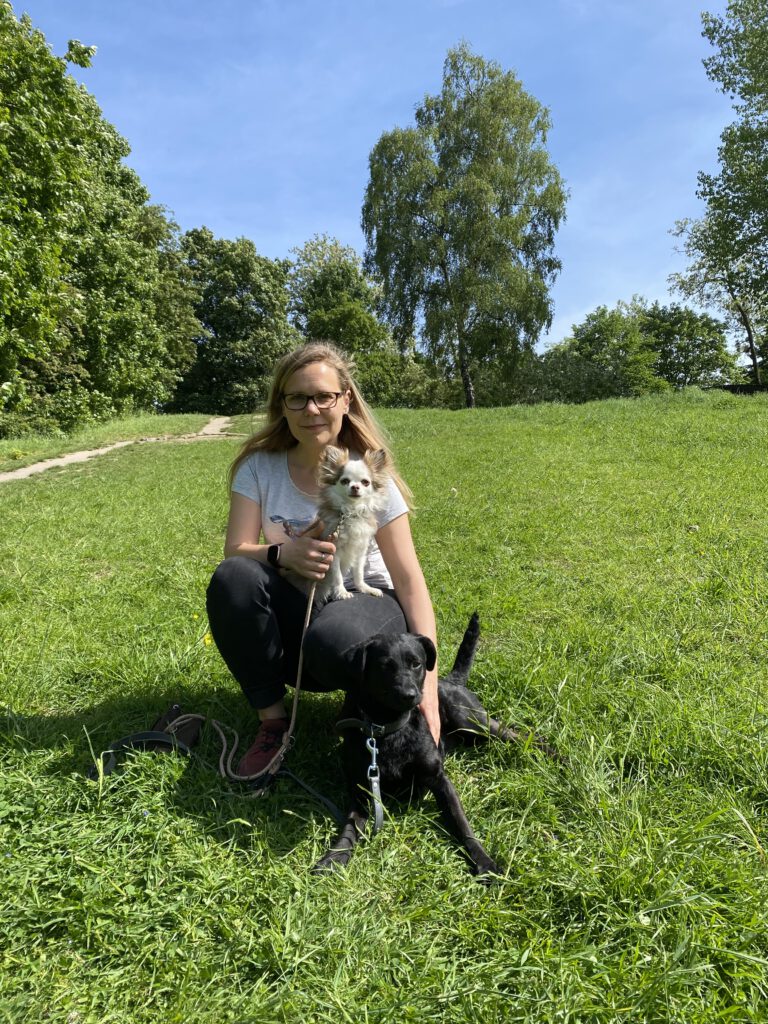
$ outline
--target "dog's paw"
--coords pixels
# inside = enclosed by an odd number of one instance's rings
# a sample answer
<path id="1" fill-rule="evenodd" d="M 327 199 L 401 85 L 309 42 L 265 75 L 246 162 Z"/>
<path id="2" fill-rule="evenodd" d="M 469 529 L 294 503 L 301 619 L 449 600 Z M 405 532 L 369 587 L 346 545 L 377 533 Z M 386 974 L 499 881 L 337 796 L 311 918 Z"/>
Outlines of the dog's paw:
<path id="1" fill-rule="evenodd" d="M 329 596 L 329 600 L 347 600 L 352 598 L 352 594 L 343 587 L 334 587 Z"/>
<path id="2" fill-rule="evenodd" d="M 336 851 L 330 850 L 311 868 L 311 873 L 318 876 L 331 874 L 343 871 L 347 866 L 350 855 L 350 851 Z"/>
<path id="3" fill-rule="evenodd" d="M 477 882 L 486 886 L 490 886 L 498 883 L 503 873 L 500 867 L 490 857 L 475 865 L 475 874 Z"/>
<path id="4" fill-rule="evenodd" d="M 364 584 L 359 587 L 359 591 L 364 594 L 371 596 L 378 597 L 383 597 L 383 592 L 379 588 L 371 587 L 365 584 Z"/>

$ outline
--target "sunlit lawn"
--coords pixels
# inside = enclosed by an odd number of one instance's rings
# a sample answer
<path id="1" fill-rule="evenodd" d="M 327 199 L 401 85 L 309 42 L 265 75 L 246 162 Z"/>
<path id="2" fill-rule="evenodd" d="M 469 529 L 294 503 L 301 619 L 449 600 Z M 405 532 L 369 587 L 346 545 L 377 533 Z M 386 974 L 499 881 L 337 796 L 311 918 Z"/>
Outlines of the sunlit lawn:
<path id="1" fill-rule="evenodd" d="M 334 832 L 328 813 L 287 780 L 260 802 L 235 792 L 216 775 L 217 745 L 207 734 L 195 760 L 138 754 L 113 783 L 84 779 L 95 752 L 119 736 L 148 726 L 172 701 L 251 730 L 253 719 L 206 635 L 203 590 L 220 556 L 226 513 L 225 475 L 238 440 L 134 446 L 72 468 L 0 486 L 0 674 L 5 717 L 1 798 L 0 1020 L 19 1022 L 530 1021 L 763 1021 L 768 959 L 766 859 L 766 453 L 768 402 L 696 392 L 668 398 L 498 410 L 385 412 L 399 466 L 416 494 L 415 536 L 438 614 L 442 669 L 447 669 L 471 611 L 479 609 L 483 633 L 472 684 L 501 719 L 537 727 L 569 756 L 567 767 L 499 744 L 455 755 L 449 766 L 477 832 L 505 868 L 505 877 L 489 891 L 475 884 L 429 802 L 395 808 L 381 835 L 359 848 L 345 877 L 317 879 L 307 872 Z M 339 802 L 344 799 L 332 724 L 338 696 L 303 698 L 291 768 Z"/>

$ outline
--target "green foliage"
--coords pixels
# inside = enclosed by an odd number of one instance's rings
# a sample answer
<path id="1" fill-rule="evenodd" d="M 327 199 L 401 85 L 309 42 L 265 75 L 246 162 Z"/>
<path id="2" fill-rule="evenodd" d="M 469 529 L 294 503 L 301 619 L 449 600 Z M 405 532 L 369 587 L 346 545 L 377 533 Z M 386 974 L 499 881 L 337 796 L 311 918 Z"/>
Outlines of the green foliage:
<path id="1" fill-rule="evenodd" d="M 383 349 L 390 344 L 389 332 L 375 315 L 379 292 L 363 272 L 361 261 L 355 250 L 326 235 L 315 236 L 299 248 L 293 250 L 294 259 L 289 284 L 291 320 L 306 338 L 330 340 L 351 355 Z"/>
<path id="2" fill-rule="evenodd" d="M 159 310 L 174 287 L 168 263 L 174 246 L 174 229 L 158 211 L 147 207 L 147 193 L 136 174 L 123 163 L 130 150 L 126 142 L 103 117 L 94 99 L 66 73 L 66 60 L 87 67 L 95 50 L 72 40 L 65 58 L 57 58 L 26 15 L 18 22 L 8 3 L 0 4 L 0 355 L 0 436 L 29 420 L 68 430 L 78 423 L 162 401 L 168 396 L 188 356 L 179 332 L 189 328 L 189 307 L 177 292 L 173 317 L 163 317 Z"/>
<path id="3" fill-rule="evenodd" d="M 595 366 L 600 373 L 600 391 L 594 398 L 619 397 L 633 397 L 653 391 L 663 390 L 668 385 L 654 374 L 656 355 L 652 341 L 643 331 L 639 320 L 630 306 L 620 302 L 612 311 L 603 305 L 588 315 L 582 323 L 573 327 L 573 336 L 563 344 L 578 356 Z"/>
<path id="4" fill-rule="evenodd" d="M 374 353 L 385 348 L 390 341 L 389 333 L 384 325 L 361 302 L 341 297 L 339 301 L 329 309 L 315 308 L 307 315 L 307 338 L 329 340 L 350 354 L 361 353 Z"/>
<path id="5" fill-rule="evenodd" d="M 638 396 L 666 390 L 671 387 L 706 386 L 740 379 L 734 355 L 728 350 L 724 325 L 711 317 L 676 304 L 665 306 L 635 298 L 630 304 L 620 302 L 612 311 L 603 306 L 590 313 L 580 325 L 574 325 L 572 337 L 551 348 L 542 356 L 532 356 L 523 361 L 516 379 L 514 392 L 505 394 L 506 400 L 580 402 L 598 399 Z"/>
<path id="6" fill-rule="evenodd" d="M 250 412 L 265 398 L 271 372 L 277 358 L 297 343 L 299 336 L 287 321 L 289 262 L 271 260 L 258 254 L 253 243 L 245 238 L 234 240 L 216 239 L 208 228 L 187 231 L 182 240 L 181 254 L 191 286 L 197 297 L 194 311 L 201 327 L 195 339 L 195 359 L 185 374 L 169 407 L 176 411 L 205 411 L 229 414 Z"/>
<path id="7" fill-rule="evenodd" d="M 432 364 L 422 357 L 394 352 L 387 349 L 364 353 L 356 358 L 356 378 L 368 404 L 378 406 L 408 408 L 441 407 L 455 408 L 462 404 L 460 391 L 455 382 L 448 379 Z"/>
<path id="8" fill-rule="evenodd" d="M 717 174 L 700 173 L 698 193 L 706 205 L 706 213 L 700 220 L 679 222 L 674 232 L 683 239 L 683 250 L 689 259 L 688 271 L 672 278 L 679 292 L 720 310 L 744 336 L 743 348 L 749 353 L 755 382 L 761 382 L 761 364 L 768 355 L 768 310 L 765 297 L 768 292 L 768 76 L 768 65 L 765 59 L 768 43 L 768 8 L 763 0 L 728 0 L 725 16 L 703 15 L 704 34 L 717 51 L 704 61 L 708 76 L 735 101 L 737 120 L 723 130 L 718 154 L 720 166 Z"/>
<path id="9" fill-rule="evenodd" d="M 653 372 L 677 388 L 693 386 L 703 387 L 734 381 L 740 378 L 735 356 L 728 350 L 724 323 L 676 303 L 664 306 L 656 302 L 649 306 L 639 305 L 637 314 L 643 333 L 650 338 L 656 355 Z"/>
<path id="10" fill-rule="evenodd" d="M 123 772 L 99 784 L 84 778 L 95 754 L 120 735 L 146 728 L 173 702 L 233 724 L 247 743 L 257 723 L 206 635 L 204 591 L 221 551 L 226 509 L 225 473 L 237 441 L 135 446 L 83 465 L 0 487 L 0 704 L 0 823 L 0 1018 L 4 1023 L 339 1024 L 394 1022 L 556 1024 L 760 1024 L 765 1017 L 768 940 L 765 930 L 768 754 L 765 475 L 755 471 L 768 444 L 768 400 L 685 390 L 628 401 L 493 410 L 384 411 L 399 466 L 416 493 L 415 541 L 437 609 L 441 667 L 448 670 L 466 621 L 476 607 L 483 627 L 471 685 L 501 718 L 543 731 L 569 758 L 560 766 L 533 752 L 495 743 L 452 754 L 447 764 L 476 832 L 506 869 L 494 889 L 479 888 L 441 825 L 432 800 L 388 803 L 385 829 L 359 849 L 343 878 L 317 879 L 307 873 L 335 831 L 325 809 L 286 777 L 259 801 L 218 778 L 216 737 L 207 731 L 193 759 L 149 753 L 129 757 Z M 334 723 L 341 694 L 302 696 L 290 769 L 337 802 L 344 800 Z"/>
<path id="11" fill-rule="evenodd" d="M 768 304 L 761 285 L 756 282 L 751 261 L 740 257 L 739 229 L 734 219 L 709 210 L 700 220 L 686 220 L 678 222 L 673 232 L 682 242 L 682 251 L 688 259 L 688 266 L 684 272 L 671 275 L 670 282 L 675 291 L 705 307 L 712 308 L 724 316 L 728 327 L 738 337 L 737 348 L 749 355 L 754 381 L 759 383 L 761 379 L 761 364 L 768 355 Z"/>
<path id="12" fill-rule="evenodd" d="M 719 84 L 723 91 L 740 100 L 740 108 L 757 114 L 768 113 L 768 65 L 765 60 L 768 49 L 768 11 L 764 0 L 728 0 L 725 17 L 703 12 L 703 34 L 718 51 L 704 61 L 708 76 Z"/>
<path id="13" fill-rule="evenodd" d="M 460 375 L 467 405 L 475 404 L 472 364 L 486 359 L 509 369 L 521 349 L 530 348 L 551 319 L 550 285 L 561 265 L 553 254 L 554 235 L 564 214 L 566 190 L 545 149 L 549 120 L 547 112 L 523 87 L 515 75 L 473 54 L 465 44 L 447 53 L 441 93 L 427 97 L 416 112 L 416 126 L 384 133 L 369 156 L 370 175 L 361 219 L 367 242 L 366 265 L 381 277 L 385 309 L 398 341 L 406 344 L 418 328 L 431 359 Z"/>

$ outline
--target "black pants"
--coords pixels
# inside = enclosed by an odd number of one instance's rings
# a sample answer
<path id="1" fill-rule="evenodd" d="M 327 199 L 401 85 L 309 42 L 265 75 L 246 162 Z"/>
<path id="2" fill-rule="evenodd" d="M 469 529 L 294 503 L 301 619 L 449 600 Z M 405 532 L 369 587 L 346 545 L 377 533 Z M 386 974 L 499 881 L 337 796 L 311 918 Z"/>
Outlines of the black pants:
<path id="1" fill-rule="evenodd" d="M 282 699 L 286 691 L 286 683 L 295 683 L 307 597 L 271 567 L 241 555 L 225 559 L 217 568 L 207 590 L 207 608 L 212 636 L 226 664 L 254 709 L 267 707 Z M 302 688 L 317 692 L 345 689 L 359 677 L 362 660 L 360 647 L 363 641 L 378 633 L 396 634 L 408 631 L 405 617 L 391 589 L 380 598 L 355 593 L 351 600 L 329 602 L 319 609 L 315 608 L 305 637 Z"/>

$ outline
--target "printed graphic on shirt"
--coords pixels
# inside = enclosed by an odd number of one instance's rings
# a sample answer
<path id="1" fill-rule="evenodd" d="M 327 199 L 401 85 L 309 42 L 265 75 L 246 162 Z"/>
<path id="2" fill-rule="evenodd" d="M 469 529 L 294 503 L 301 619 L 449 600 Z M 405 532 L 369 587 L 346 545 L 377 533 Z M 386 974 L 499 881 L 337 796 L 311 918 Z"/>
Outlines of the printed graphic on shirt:
<path id="1" fill-rule="evenodd" d="M 270 521 L 276 524 L 281 524 L 287 536 L 291 537 L 295 537 L 299 536 L 309 528 L 315 520 L 313 519 L 291 519 L 276 515 L 270 516 Z"/>

